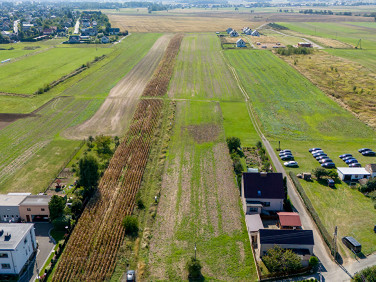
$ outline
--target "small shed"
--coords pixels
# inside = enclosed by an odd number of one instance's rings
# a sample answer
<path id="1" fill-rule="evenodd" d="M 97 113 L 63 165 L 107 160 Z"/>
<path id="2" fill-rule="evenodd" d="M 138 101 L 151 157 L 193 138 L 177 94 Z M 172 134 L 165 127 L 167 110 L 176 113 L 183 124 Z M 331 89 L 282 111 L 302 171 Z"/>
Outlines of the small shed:
<path id="1" fill-rule="evenodd" d="M 241 48 L 247 47 L 246 46 L 246 44 L 244 40 L 240 38 L 240 40 L 239 38 L 236 42 L 236 47 Z"/>
<path id="2" fill-rule="evenodd" d="M 299 214 L 295 212 L 278 212 L 277 214 L 279 218 L 279 220 L 278 224 L 281 229 L 301 229 L 302 226 Z"/>

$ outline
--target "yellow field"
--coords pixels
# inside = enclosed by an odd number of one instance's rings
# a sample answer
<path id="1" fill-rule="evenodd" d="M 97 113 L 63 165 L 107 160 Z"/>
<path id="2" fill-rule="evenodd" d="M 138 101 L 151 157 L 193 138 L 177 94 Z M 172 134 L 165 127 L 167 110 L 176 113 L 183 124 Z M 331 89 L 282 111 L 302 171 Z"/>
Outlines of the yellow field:
<path id="1" fill-rule="evenodd" d="M 262 22 L 254 23 L 247 19 L 249 17 L 239 18 L 229 17 L 225 18 L 219 17 L 209 17 L 179 16 L 137 15 L 122 15 L 110 14 L 108 15 L 113 26 L 131 32 L 208 32 L 225 31 L 229 26 L 240 31 L 244 26 L 248 26 L 252 28 L 256 28 L 262 24 Z"/>

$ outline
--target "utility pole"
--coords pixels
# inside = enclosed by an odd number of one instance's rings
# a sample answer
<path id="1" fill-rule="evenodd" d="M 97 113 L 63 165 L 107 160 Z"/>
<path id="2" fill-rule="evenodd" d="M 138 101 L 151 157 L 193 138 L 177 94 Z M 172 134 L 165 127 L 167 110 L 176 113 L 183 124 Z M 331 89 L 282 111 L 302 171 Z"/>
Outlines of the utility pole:
<path id="1" fill-rule="evenodd" d="M 196 259 L 196 253 L 197 249 L 196 246 L 196 242 L 195 244 L 195 249 L 194 247 L 195 251 L 195 261 Z"/>

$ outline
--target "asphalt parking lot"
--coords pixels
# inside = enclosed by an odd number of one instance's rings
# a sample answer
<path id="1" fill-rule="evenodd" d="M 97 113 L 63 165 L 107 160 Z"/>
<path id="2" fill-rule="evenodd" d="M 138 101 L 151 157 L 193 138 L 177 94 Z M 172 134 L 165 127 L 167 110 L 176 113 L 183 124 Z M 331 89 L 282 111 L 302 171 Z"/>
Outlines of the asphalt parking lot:
<path id="1" fill-rule="evenodd" d="M 37 278 L 38 272 L 43 266 L 48 257 L 55 245 L 55 243 L 51 240 L 49 236 L 49 232 L 52 228 L 52 224 L 48 223 L 34 223 L 35 233 L 38 244 L 38 252 L 36 257 L 21 277 L 19 281 L 25 282 L 28 281 L 33 281 Z"/>

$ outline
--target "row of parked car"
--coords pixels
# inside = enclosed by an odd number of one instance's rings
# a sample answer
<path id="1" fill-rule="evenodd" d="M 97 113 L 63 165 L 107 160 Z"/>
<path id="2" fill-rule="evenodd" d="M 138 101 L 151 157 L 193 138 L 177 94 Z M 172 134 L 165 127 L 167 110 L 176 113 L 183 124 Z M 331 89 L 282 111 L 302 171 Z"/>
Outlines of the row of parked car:
<path id="1" fill-rule="evenodd" d="M 288 161 L 283 164 L 287 167 L 298 167 L 298 164 L 295 160 L 294 162 L 294 157 L 291 151 L 292 150 L 285 149 L 280 151 L 279 156 L 282 159 L 280 160 L 286 161 Z"/>
<path id="2" fill-rule="evenodd" d="M 376 154 L 375 152 L 368 148 L 361 148 L 363 149 L 359 149 L 358 152 L 362 154 L 364 156 L 375 156 Z"/>
<path id="3" fill-rule="evenodd" d="M 322 167 L 327 168 L 334 168 L 335 166 L 335 165 L 328 155 L 320 148 L 313 148 L 309 149 L 309 151 L 316 160 L 320 163 Z"/>
<path id="4" fill-rule="evenodd" d="M 350 154 L 343 154 L 338 157 L 343 160 L 346 164 L 348 164 L 349 167 L 361 167 L 361 165 L 356 158 L 355 158 Z"/>

